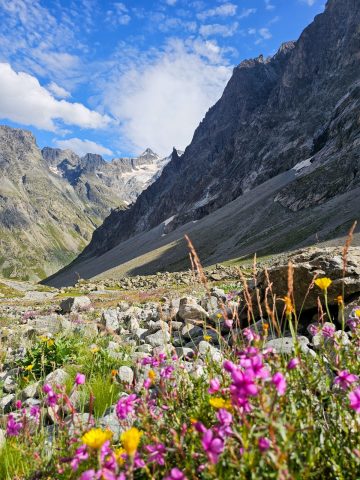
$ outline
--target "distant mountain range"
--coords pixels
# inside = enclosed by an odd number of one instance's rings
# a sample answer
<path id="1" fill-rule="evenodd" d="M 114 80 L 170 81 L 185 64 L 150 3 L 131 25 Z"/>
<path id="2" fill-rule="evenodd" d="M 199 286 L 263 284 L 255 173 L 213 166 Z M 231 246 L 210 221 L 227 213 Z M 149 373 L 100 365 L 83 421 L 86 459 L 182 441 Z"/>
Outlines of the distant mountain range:
<path id="1" fill-rule="evenodd" d="M 75 258 L 88 243 L 94 230 L 112 210 L 121 210 L 136 200 L 137 196 L 155 180 L 169 161 L 170 157 L 162 159 L 148 148 L 139 158 L 117 158 L 108 163 L 100 155 L 88 154 L 81 158 L 69 150 L 46 148 L 40 151 L 31 132 L 0 125 L 0 275 L 19 278 L 43 279 Z"/>
<path id="2" fill-rule="evenodd" d="M 285 43 L 273 57 L 246 60 L 236 68 L 221 98 L 208 112 L 194 134 L 193 140 L 181 157 L 174 153 L 159 178 L 146 189 L 128 209 L 113 211 L 95 232 L 90 243 L 72 264 L 48 280 L 48 284 L 61 285 L 75 282 L 75 272 L 86 278 L 98 275 L 119 275 L 125 273 L 151 273 L 158 270 L 174 270 L 188 266 L 186 246 L 183 240 L 184 232 L 190 235 L 205 265 L 253 253 L 267 254 L 321 241 L 326 242 L 343 235 L 354 219 L 360 217 L 360 0 L 328 0 L 324 14 L 316 16 L 297 41 Z"/>

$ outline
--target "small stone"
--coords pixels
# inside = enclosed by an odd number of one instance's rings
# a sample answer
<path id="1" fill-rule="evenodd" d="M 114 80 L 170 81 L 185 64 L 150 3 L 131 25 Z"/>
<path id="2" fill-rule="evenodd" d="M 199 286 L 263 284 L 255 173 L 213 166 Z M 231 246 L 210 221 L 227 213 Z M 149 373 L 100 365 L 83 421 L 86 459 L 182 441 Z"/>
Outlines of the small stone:
<path id="1" fill-rule="evenodd" d="M 204 320 L 209 317 L 205 309 L 198 305 L 196 300 L 192 297 L 183 297 L 180 301 L 179 309 L 177 314 L 178 318 L 184 321 L 199 321 Z"/>
<path id="2" fill-rule="evenodd" d="M 23 401 L 24 401 L 30 398 L 34 398 L 38 396 L 37 394 L 39 389 L 39 383 L 41 382 L 36 382 L 29 385 L 21 391 L 20 395 L 20 399 Z"/>
<path id="3" fill-rule="evenodd" d="M 185 357 L 188 358 L 193 358 L 195 354 L 194 350 L 192 348 L 182 347 L 176 347 L 176 353 L 179 358 Z"/>
<path id="4" fill-rule="evenodd" d="M 16 391 L 17 385 L 15 380 L 12 376 L 8 376 L 5 380 L 3 384 L 3 388 L 4 392 L 9 393 L 13 393 Z"/>
<path id="5" fill-rule="evenodd" d="M 203 335 L 203 328 L 197 326 L 190 323 L 187 323 L 182 329 L 181 333 L 184 339 L 193 339 L 196 337 Z"/>
<path id="6" fill-rule="evenodd" d="M 282 338 L 272 339 L 265 344 L 265 348 L 273 348 L 277 353 L 282 354 L 286 354 L 291 355 L 294 350 L 294 342 L 292 337 L 284 337 Z M 308 338 L 303 336 L 296 337 L 300 347 L 300 348 L 304 353 L 308 353 L 310 349 L 309 350 L 308 344 L 310 343 Z"/>
<path id="7" fill-rule="evenodd" d="M 184 324 L 182 323 L 184 322 L 176 321 L 172 321 L 170 325 L 171 325 L 171 330 L 175 332 L 176 331 L 180 331 Z"/>
<path id="8" fill-rule="evenodd" d="M 148 344 L 138 345 L 137 350 L 139 352 L 143 352 L 149 354 L 151 353 L 153 349 L 151 345 Z"/>
<path id="9" fill-rule="evenodd" d="M 115 332 L 120 328 L 120 324 L 118 316 L 118 311 L 115 309 L 109 309 L 105 311 L 103 311 L 101 319 L 101 323 L 108 329 Z"/>
<path id="10" fill-rule="evenodd" d="M 56 387 L 56 385 L 64 385 L 69 378 L 69 375 L 65 370 L 61 369 L 56 369 L 56 370 L 52 372 L 46 376 L 44 384 L 49 384 L 53 387 Z"/>
<path id="11" fill-rule="evenodd" d="M 15 398 L 15 395 L 11 393 L 1 398 L 0 399 L 0 413 L 6 413 L 10 412 L 13 402 Z"/>
<path id="12" fill-rule="evenodd" d="M 170 339 L 170 335 L 168 331 L 163 331 L 159 330 L 159 331 L 151 335 L 148 335 L 145 339 L 146 343 L 147 343 L 154 347 L 161 346 L 162 346 L 168 343 Z"/>
<path id="13" fill-rule="evenodd" d="M 130 367 L 126 366 L 121 366 L 118 370 L 117 377 L 119 381 L 129 384 L 132 384 L 134 379 L 134 373 L 132 369 Z"/>

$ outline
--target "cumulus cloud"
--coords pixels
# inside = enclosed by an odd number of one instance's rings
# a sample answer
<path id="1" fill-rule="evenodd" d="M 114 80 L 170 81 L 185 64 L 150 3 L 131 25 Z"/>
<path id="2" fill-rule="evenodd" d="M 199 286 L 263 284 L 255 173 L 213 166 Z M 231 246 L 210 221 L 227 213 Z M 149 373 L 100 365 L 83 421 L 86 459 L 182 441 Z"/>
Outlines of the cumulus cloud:
<path id="1" fill-rule="evenodd" d="M 104 100 L 105 104 L 112 114 L 119 120 L 123 137 L 129 141 L 128 148 L 139 151 L 150 145 L 160 154 L 167 154 L 174 145 L 182 149 L 189 144 L 195 129 L 210 106 L 218 100 L 231 74 L 231 67 L 227 65 L 222 56 L 220 47 L 214 42 L 186 42 L 173 39 L 167 47 L 153 58 L 141 58 L 135 63 L 133 57 L 128 66 L 115 77 L 107 87 Z"/>
<path id="2" fill-rule="evenodd" d="M 57 100 L 46 88 L 42 87 L 36 77 L 23 72 L 17 72 L 7 63 L 0 63 L 0 118 L 6 119 L 26 125 L 32 125 L 39 128 L 50 131 L 56 131 L 58 128 L 58 120 L 68 125 L 73 125 L 86 128 L 102 128 L 109 124 L 110 118 L 90 109 L 79 103 L 73 103 L 63 100 Z"/>
<path id="3" fill-rule="evenodd" d="M 126 5 L 124 3 L 120 2 L 115 2 L 113 6 L 114 7 L 112 10 L 108 10 L 106 14 L 106 20 L 112 24 L 113 26 L 120 25 L 126 25 L 131 21 L 131 17 L 128 13 L 128 9 Z"/>
<path id="4" fill-rule="evenodd" d="M 267 40 L 272 38 L 272 35 L 268 28 L 260 28 L 258 31 L 258 32 L 261 36 L 263 39 Z"/>
<path id="5" fill-rule="evenodd" d="M 224 17 L 233 16 L 236 14 L 237 10 L 237 5 L 232 3 L 225 3 L 217 7 L 207 10 L 203 11 L 196 16 L 201 20 L 205 20 L 210 17 L 217 17 L 215 16 Z"/>
<path id="6" fill-rule="evenodd" d="M 84 140 L 77 138 L 69 138 L 71 139 L 57 140 L 53 141 L 54 145 L 62 149 L 69 149 L 71 150 L 80 156 L 83 156 L 88 153 L 92 153 L 102 155 L 113 155 L 113 152 L 109 149 L 95 142 L 88 140 Z"/>
<path id="7" fill-rule="evenodd" d="M 46 86 L 47 90 L 48 90 L 57 98 L 70 98 L 71 96 L 70 92 L 69 92 L 54 82 L 52 82 Z"/>
<path id="8" fill-rule="evenodd" d="M 233 36 L 236 32 L 238 28 L 238 24 L 239 23 L 235 22 L 234 23 L 229 25 L 215 24 L 202 25 L 199 30 L 199 32 L 202 36 L 207 37 L 211 36 L 220 35 L 224 37 L 228 37 Z"/>
<path id="9" fill-rule="evenodd" d="M 307 4 L 309 6 L 313 6 L 316 2 L 316 0 L 301 0 L 303 4 L 304 3 Z"/>

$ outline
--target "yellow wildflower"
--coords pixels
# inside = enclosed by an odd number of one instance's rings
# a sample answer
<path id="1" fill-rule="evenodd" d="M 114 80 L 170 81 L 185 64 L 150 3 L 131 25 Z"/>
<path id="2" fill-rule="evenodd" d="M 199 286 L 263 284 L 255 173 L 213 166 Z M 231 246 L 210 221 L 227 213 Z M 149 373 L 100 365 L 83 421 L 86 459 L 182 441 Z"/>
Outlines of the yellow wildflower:
<path id="1" fill-rule="evenodd" d="M 341 295 L 338 295 L 336 299 L 338 304 L 338 306 L 343 306 L 344 303 L 343 298 Z"/>
<path id="2" fill-rule="evenodd" d="M 332 280 L 331 279 L 326 277 L 321 277 L 323 278 L 319 278 L 315 279 L 315 283 L 321 290 L 326 291 L 327 291 L 328 287 L 332 284 Z"/>
<path id="3" fill-rule="evenodd" d="M 154 381 L 156 377 L 156 375 L 155 371 L 151 369 L 152 370 L 149 370 L 148 374 L 148 378 L 152 381 Z"/>
<path id="4" fill-rule="evenodd" d="M 283 300 L 285 304 L 286 311 L 286 315 L 291 315 L 294 309 L 292 303 L 291 298 L 287 296 L 286 295 L 283 299 Z"/>
<path id="5" fill-rule="evenodd" d="M 92 346 L 91 350 L 90 348 L 91 353 L 95 354 L 96 353 L 99 351 L 99 347 L 95 345 L 93 346 Z"/>
<path id="6" fill-rule="evenodd" d="M 212 397 L 214 398 L 210 398 L 209 402 L 211 406 L 217 409 L 227 409 L 227 410 L 231 409 L 232 405 L 230 400 L 227 400 L 221 397 Z"/>
<path id="7" fill-rule="evenodd" d="M 111 371 L 111 376 L 114 377 L 117 375 L 118 371 L 119 370 L 114 369 L 112 370 Z"/>
<path id="8" fill-rule="evenodd" d="M 137 429 L 138 428 L 133 427 L 128 430 L 122 433 L 121 436 L 121 440 L 123 447 L 128 455 L 130 456 L 134 456 L 137 450 L 142 434 L 142 432 Z"/>
<path id="9" fill-rule="evenodd" d="M 212 337 L 209 335 L 204 335 L 203 338 L 204 340 L 209 342 L 210 340 L 211 342 Z"/>
<path id="10" fill-rule="evenodd" d="M 220 313 L 219 312 L 216 316 L 218 317 L 216 318 L 222 318 L 223 315 Z"/>
<path id="11" fill-rule="evenodd" d="M 104 430 L 100 428 L 92 428 L 92 429 L 85 433 L 82 438 L 83 443 L 87 445 L 89 447 L 95 449 L 100 449 L 104 443 L 112 438 L 113 434 L 110 430 Z"/>
<path id="12" fill-rule="evenodd" d="M 26 372 L 27 371 L 33 371 L 31 370 L 35 367 L 33 366 L 35 365 L 31 364 L 25 367 Z"/>
<path id="13" fill-rule="evenodd" d="M 125 460 L 124 455 L 126 454 L 126 450 L 123 448 L 121 447 L 115 450 L 115 457 L 118 464 L 118 465 L 122 466 L 125 462 Z"/>
<path id="14" fill-rule="evenodd" d="M 50 339 L 48 339 L 47 342 L 47 346 L 50 347 L 51 346 L 55 343 L 54 340 Z"/>

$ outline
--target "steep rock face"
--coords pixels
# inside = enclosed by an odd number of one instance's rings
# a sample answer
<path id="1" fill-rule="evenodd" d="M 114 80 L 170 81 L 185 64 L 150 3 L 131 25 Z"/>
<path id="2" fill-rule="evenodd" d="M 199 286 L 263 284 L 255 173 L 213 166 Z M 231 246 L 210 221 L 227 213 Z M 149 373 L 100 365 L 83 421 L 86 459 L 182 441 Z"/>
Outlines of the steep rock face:
<path id="1" fill-rule="evenodd" d="M 81 251 L 90 240 L 92 232 L 113 209 L 123 208 L 134 200 L 162 168 L 169 159 L 161 159 L 148 149 L 139 159 L 117 159 L 112 162 L 106 162 L 100 155 L 88 154 L 81 158 L 69 150 L 46 148 L 40 151 L 32 134 L 24 130 L 0 126 L 0 275 L 8 277 L 40 279 L 45 277 L 67 264 Z"/>
<path id="2" fill-rule="evenodd" d="M 47 166 L 32 134 L 23 130 L 0 126 L 0 270 L 3 275 L 24 278 L 42 278 L 72 259 L 80 249 L 86 245 L 95 226 L 90 217 L 85 214 L 83 205 L 70 185 L 64 180 L 54 175 Z"/>
<path id="3" fill-rule="evenodd" d="M 275 56 L 269 59 L 259 58 L 242 62 L 234 71 L 221 99 L 211 108 L 195 132 L 193 139 L 181 158 L 174 154 L 158 180 L 142 193 L 131 208 L 123 212 L 113 212 L 94 233 L 92 241 L 82 254 L 79 260 L 102 254 L 121 242 L 141 232 L 147 231 L 168 219 L 165 234 L 187 222 L 200 219 L 267 180 L 308 160 L 313 167 L 299 172 L 300 178 L 317 169 L 315 176 L 302 180 L 298 179 L 296 187 L 288 186 L 275 198 L 283 207 L 291 210 L 319 204 L 350 187 L 348 181 L 353 176 L 352 182 L 356 184 L 359 145 L 358 112 L 360 69 L 360 3 L 356 0 L 329 0 L 324 13 L 316 17 L 311 25 L 305 29 L 298 41 L 284 44 Z M 340 167 L 346 157 L 346 175 L 339 174 L 338 185 L 330 186 L 333 179 L 331 162 Z M 304 189 L 310 180 L 312 187 L 304 200 Z M 325 170 L 317 170 L 322 165 Z"/>

